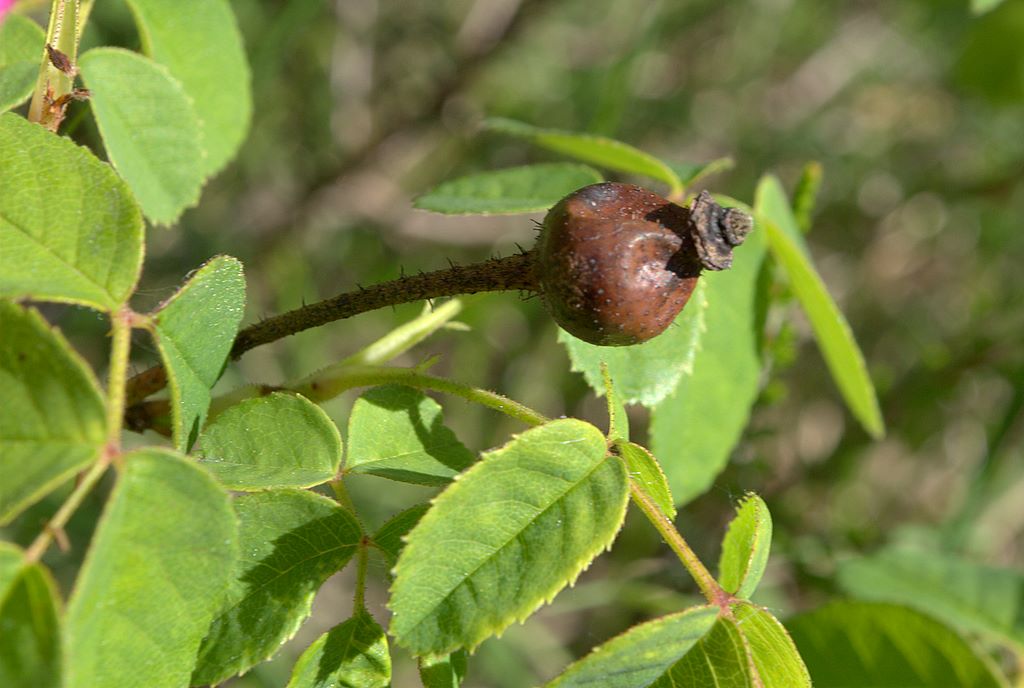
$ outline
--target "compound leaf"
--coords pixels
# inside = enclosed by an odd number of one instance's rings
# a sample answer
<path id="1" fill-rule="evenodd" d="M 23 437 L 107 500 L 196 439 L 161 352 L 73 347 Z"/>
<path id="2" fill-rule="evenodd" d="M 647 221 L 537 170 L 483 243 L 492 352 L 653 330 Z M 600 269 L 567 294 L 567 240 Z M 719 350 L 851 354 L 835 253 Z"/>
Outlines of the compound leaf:
<path id="1" fill-rule="evenodd" d="M 444 485 L 475 461 L 475 457 L 443 423 L 442 408 L 437 402 L 415 389 L 394 385 L 370 389 L 355 402 L 349 419 L 348 452 L 345 464 L 345 472 L 369 474 L 399 481 L 425 485 Z"/>
<path id="2" fill-rule="evenodd" d="M 415 200 L 414 206 L 419 209 L 448 214 L 509 214 L 545 211 L 565 196 L 581 187 L 603 181 L 601 175 L 590 167 L 571 163 L 545 163 L 479 173 L 444 182 Z"/>
<path id="3" fill-rule="evenodd" d="M 243 314 L 245 298 L 245 285 L 241 262 L 229 256 L 216 256 L 197 270 L 181 289 L 159 308 L 152 316 L 152 330 L 167 372 L 171 398 L 172 426 L 175 446 L 184 451 L 191 447 L 205 420 L 210 401 L 210 390 L 220 376 Z"/>
<path id="4" fill-rule="evenodd" d="M 470 649 L 517 620 L 523 620 L 579 574 L 601 550 L 609 546 L 624 519 L 628 488 L 623 462 L 608 455 L 604 436 L 592 425 L 566 418 L 533 428 L 486 455 L 439 496 L 411 533 L 397 563 L 390 604 L 393 611 L 391 634 L 416 654 L 441 654 L 463 647 Z"/>
<path id="5" fill-rule="evenodd" d="M 155 688 L 188 686 L 189 673 L 204 634 L 223 597 L 237 553 L 237 528 L 227 493 L 207 473 L 180 454 L 160 449 L 145 449 L 125 455 L 118 480 L 108 500 L 70 601 L 67 616 L 68 685 Z"/>
<path id="6" fill-rule="evenodd" d="M 204 157 L 200 142 L 200 125 L 191 100 L 165 67 L 137 53 L 117 48 L 99 48 L 88 51 L 79 58 L 79 67 L 90 92 L 90 103 L 110 161 L 131 188 L 145 215 L 153 222 L 167 224 L 174 223 L 185 209 L 197 203 L 204 178 L 203 171 Z"/>
<path id="7" fill-rule="evenodd" d="M 271 656 L 283 642 L 292 637 L 309 614 L 314 595 L 326 579 L 345 566 L 360 545 L 361 529 L 352 514 L 333 501 L 309 491 L 281 489 L 243 495 L 234 500 L 234 509 L 239 521 L 240 558 L 229 567 L 233 573 L 226 600 L 214 618 L 199 650 L 192 685 L 215 684 L 246 670 Z"/>
<path id="8" fill-rule="evenodd" d="M 0 212 L 0 297 L 28 298 L 79 303 L 113 312 L 129 298 L 138 278 L 142 257 L 143 219 L 129 189 L 111 168 L 82 147 L 10 112 L 0 114 Z"/>
<path id="9" fill-rule="evenodd" d="M 299 395 L 275 392 L 267 396 L 245 400 L 228 408 L 210 422 L 200 435 L 201 464 L 229 489 L 247 491 L 278 487 L 310 487 L 330 480 L 337 474 L 341 459 L 342 443 L 337 428 L 321 408 Z"/>
<path id="10" fill-rule="evenodd" d="M 51 328 L 37 311 L 0 300 L 0 386 L 3 390 L 4 410 L 0 415 L 0 510 L 0 524 L 5 524 L 24 509 L 61 484 L 96 458 L 105 442 L 105 409 L 98 385 L 88 367 L 55 328 Z"/>

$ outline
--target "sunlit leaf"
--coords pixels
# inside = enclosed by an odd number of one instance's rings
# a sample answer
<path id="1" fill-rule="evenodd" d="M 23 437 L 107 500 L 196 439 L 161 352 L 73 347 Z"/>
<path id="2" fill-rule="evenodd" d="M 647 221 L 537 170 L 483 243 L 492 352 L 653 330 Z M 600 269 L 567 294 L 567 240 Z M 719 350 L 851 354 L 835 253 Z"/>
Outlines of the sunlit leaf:
<path id="1" fill-rule="evenodd" d="M 110 167 L 96 159 L 89 151 L 12 113 L 0 114 L 0 212 L 0 296 L 80 303 L 111 311 L 125 302 L 133 290 L 141 268 L 143 219 L 129 189 Z"/>
<path id="2" fill-rule="evenodd" d="M 731 522 L 722 544 L 722 550 L 719 565 L 719 582 L 725 591 L 741 598 L 750 598 L 761 579 L 768 561 L 772 535 L 772 521 L 767 506 L 762 499 L 753 493 L 748 493 L 737 506 L 737 513 Z"/>
<path id="3" fill-rule="evenodd" d="M 127 0 L 138 25 L 144 52 L 166 68 L 181 84 L 193 102 L 202 127 L 202 149 L 206 152 L 201 171 L 205 177 L 216 173 L 233 157 L 248 132 L 252 109 L 249 69 L 240 33 L 229 3 L 225 0 Z"/>
<path id="4" fill-rule="evenodd" d="M 444 182 L 415 200 L 414 207 L 446 214 L 507 214 L 546 211 L 563 197 L 582 187 L 603 181 L 601 175 L 596 171 L 584 165 L 568 163 L 549 163 L 517 167 L 474 174 Z"/>
<path id="5" fill-rule="evenodd" d="M 807 316 L 831 374 L 851 411 L 870 435 L 877 438 L 884 435 L 885 430 L 873 384 L 868 374 L 865 362 L 847 321 L 827 291 L 823 282 L 811 263 L 808 253 L 800 246 L 800 233 L 781 186 L 774 177 L 765 176 L 758 187 L 755 210 L 766 233 L 772 252 L 787 274 L 790 286 Z"/>
<path id="6" fill-rule="evenodd" d="M 241 263 L 231 256 L 218 256 L 209 261 L 193 274 L 183 287 L 153 314 L 152 329 L 167 372 L 171 396 L 174 443 L 183 452 L 192 446 L 204 422 L 210 401 L 210 390 L 220 376 L 243 314 L 245 299 L 245 285 Z"/>
<path id="7" fill-rule="evenodd" d="M 89 101 L 110 161 L 129 185 L 147 217 L 154 222 L 168 224 L 175 222 L 185 209 L 198 203 L 203 178 L 204 155 L 200 145 L 200 126 L 192 102 L 179 83 L 163 66 L 137 53 L 117 48 L 98 48 L 83 53 L 78 62 L 83 78 L 91 93 Z"/>
<path id="8" fill-rule="evenodd" d="M 37 311 L 0 300 L 0 385 L 4 408 L 0 415 L 0 513 L 0 524 L 4 524 L 95 459 L 105 443 L 105 408 L 97 383 L 83 360 L 70 347 L 59 331 L 49 326 Z"/>
<path id="9" fill-rule="evenodd" d="M 419 673 L 424 688 L 459 688 L 466 675 L 468 667 L 467 653 L 463 650 L 458 650 L 450 654 L 437 656 L 428 656 L 419 658 Z"/>
<path id="10" fill-rule="evenodd" d="M 541 128 L 525 123 L 505 118 L 493 118 L 485 121 L 484 126 L 490 130 L 528 140 L 536 145 L 599 167 L 651 177 L 669 185 L 671 193 L 681 192 L 683 185 L 675 171 L 660 160 L 643 151 L 622 142 L 599 136 L 568 131 Z"/>
<path id="11" fill-rule="evenodd" d="M 748 604 L 732 605 L 736 625 L 748 647 L 750 660 L 758 680 L 753 685 L 757 688 L 811 688 L 811 677 L 793 641 L 784 626 L 770 613 L 765 609 Z"/>
<path id="12" fill-rule="evenodd" d="M 179 687 L 187 685 L 195 654 L 226 589 L 237 554 L 237 529 L 227 493 L 204 471 L 183 456 L 161 449 L 146 449 L 126 455 L 73 592 L 67 614 L 67 686 Z"/>
<path id="13" fill-rule="evenodd" d="M 273 393 L 267 396 L 244 400 L 221 413 L 200 434 L 201 462 L 224 486 L 234 490 L 254 490 L 275 487 L 310 487 L 330 480 L 337 474 L 341 459 L 342 443 L 337 428 L 320 407 L 296 394 Z"/>
<path id="14" fill-rule="evenodd" d="M 977 652 L 952 630 L 929 617 L 907 608 L 894 605 L 862 602 L 840 601 L 789 619 L 787 626 L 806 665 L 816 688 L 845 688 L 852 685 L 909 688 L 948 688 L 952 686 L 970 686 L 974 688 L 1006 688 L 1006 684 L 994 671 L 989 660 Z"/>
<path id="15" fill-rule="evenodd" d="M 675 518 L 676 512 L 670 488 L 660 465 L 652 454 L 643 447 L 634 443 L 619 441 L 614 443 L 626 465 L 630 480 L 639 486 L 654 502 L 658 507 L 670 520 Z"/>
<path id="16" fill-rule="evenodd" d="M 296 664 L 287 688 L 388 688 L 391 684 L 391 663 L 387 640 L 384 631 L 365 610 L 360 609 L 354 616 L 321 636 L 303 652 Z"/>
<path id="17" fill-rule="evenodd" d="M 343 568 L 357 550 L 361 536 L 360 527 L 350 512 L 331 500 L 308 491 L 285 489 L 248 494 L 234 499 L 234 509 L 239 521 L 239 560 L 230 567 L 232 580 L 224 603 L 217 613 L 201 646 L 192 680 L 193 685 L 215 684 L 244 671 L 272 655 L 282 643 L 290 638 L 309 615 L 314 595 L 326 579 Z"/>
<path id="18" fill-rule="evenodd" d="M 393 611 L 390 634 L 416 654 L 442 654 L 461 647 L 470 649 L 516 620 L 523 620 L 572 580 L 614 539 L 624 517 L 628 488 L 623 462 L 608 454 L 604 437 L 596 428 L 580 421 L 564 418 L 531 429 L 486 455 L 439 496 L 410 534 L 395 570 L 390 606 Z"/>
<path id="19" fill-rule="evenodd" d="M 355 402 L 349 419 L 348 434 L 348 450 L 345 466 L 345 472 L 370 474 L 404 482 L 428 485 L 443 485 L 475 461 L 475 457 L 443 423 L 442 409 L 438 403 L 421 392 L 411 388 L 391 385 L 368 390 Z"/>

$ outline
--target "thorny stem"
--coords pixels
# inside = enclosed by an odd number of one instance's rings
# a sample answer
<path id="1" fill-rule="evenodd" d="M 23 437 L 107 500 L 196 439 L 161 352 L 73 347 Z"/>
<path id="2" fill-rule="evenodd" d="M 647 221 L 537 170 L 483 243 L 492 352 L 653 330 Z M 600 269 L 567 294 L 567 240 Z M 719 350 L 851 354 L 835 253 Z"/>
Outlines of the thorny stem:
<path id="1" fill-rule="evenodd" d="M 108 379 L 107 402 L 107 431 L 105 447 L 98 458 L 83 476 L 72 492 L 29 547 L 25 554 L 27 561 L 38 561 L 54 539 L 62 530 L 85 498 L 109 467 L 120 455 L 120 439 L 124 414 L 125 382 L 130 349 L 130 340 L 134 314 L 126 305 L 112 315 L 112 340 Z"/>
<path id="2" fill-rule="evenodd" d="M 672 523 L 661 511 L 646 493 L 636 484 L 631 482 L 630 486 L 631 496 L 634 502 L 642 511 L 676 555 L 694 579 L 708 602 L 721 608 L 724 612 L 728 612 L 732 597 L 717 582 Z"/>
<path id="3" fill-rule="evenodd" d="M 53 0 L 46 38 L 46 42 L 36 86 L 28 113 L 28 120 L 42 124 L 52 131 L 57 130 L 63 118 L 68 99 L 73 91 L 74 78 L 78 44 L 85 16 L 80 15 L 80 0 Z M 67 59 L 67 64 L 61 64 L 60 59 Z M 57 62 L 53 58 L 54 54 L 58 56 Z"/>
<path id="4" fill-rule="evenodd" d="M 446 269 L 404 277 L 342 294 L 292 310 L 242 329 L 238 334 L 229 356 L 235 361 L 251 349 L 318 326 L 389 306 L 441 297 L 492 291 L 520 290 L 530 292 L 538 291 L 533 251 L 502 258 L 497 258 L 466 266 L 453 265 Z M 167 386 L 166 372 L 162 366 L 155 366 L 128 380 L 128 406 L 132 406 Z"/>
<path id="5" fill-rule="evenodd" d="M 367 574 L 368 562 L 369 539 L 364 535 L 359 543 L 357 553 L 357 576 L 355 584 L 355 588 L 353 604 L 353 615 L 365 609 L 365 591 Z"/>

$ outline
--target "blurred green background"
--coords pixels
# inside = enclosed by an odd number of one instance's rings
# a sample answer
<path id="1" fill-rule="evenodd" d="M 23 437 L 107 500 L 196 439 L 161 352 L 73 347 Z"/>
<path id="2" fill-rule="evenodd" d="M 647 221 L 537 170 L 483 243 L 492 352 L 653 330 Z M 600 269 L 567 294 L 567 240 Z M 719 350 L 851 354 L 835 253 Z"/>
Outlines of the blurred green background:
<path id="1" fill-rule="evenodd" d="M 179 228 L 151 228 L 138 311 L 168 297 L 188 272 L 216 253 L 237 255 L 247 267 L 247 322 L 340 292 L 410 272 L 512 252 L 533 242 L 531 217 L 455 218 L 412 211 L 411 198 L 444 179 L 470 172 L 552 158 L 519 142 L 477 132 L 482 117 L 500 115 L 537 124 L 614 136 L 670 160 L 696 162 L 732 155 L 736 168 L 709 180 L 708 187 L 749 201 L 758 176 L 772 170 L 791 186 L 808 160 L 820 160 L 826 174 L 809 246 L 829 288 L 850 320 L 879 392 L 889 435 L 873 443 L 848 415 L 802 318 L 793 311 L 774 314 L 774 365 L 744 438 L 713 490 L 683 509 L 677 524 L 702 556 L 712 563 L 734 499 L 749 488 L 763 494 L 775 518 L 775 544 L 767 577 L 755 599 L 783 617 L 835 595 L 835 561 L 898 540 L 933 542 L 982 562 L 1019 568 L 1024 562 L 1024 232 L 1024 0 L 1011 0 L 977 17 L 964 0 L 845 2 L 830 0 L 334 0 L 234 0 L 252 67 L 255 105 L 251 132 L 238 160 L 206 187 L 200 206 L 186 213 Z M 467 686 L 520 688 L 550 678 L 581 653 L 639 621 L 695 600 L 695 589 L 647 524 L 631 517 L 616 545 L 551 606 L 478 649 Z M 436 372 L 501 392 L 553 416 L 572 414 L 605 426 L 604 406 L 573 372 L 541 303 L 511 293 L 471 297 L 462 318 L 471 331 L 443 331 L 398 361 L 407 365 L 441 353 Z M 255 350 L 225 374 L 222 391 L 246 381 L 278 383 L 340 359 L 419 312 L 419 304 L 359 316 Z M 349 571 L 329 581 L 317 599 L 313 618 L 274 660 L 229 685 L 283 686 L 299 651 L 351 611 Z M 503 416 L 444 398 L 448 424 L 474 450 L 495 446 L 520 428 Z M 351 489 L 371 528 L 430 492 L 373 478 L 355 478 Z M 106 356 L 105 323 L 83 309 L 52 307 L 47 311 L 100 369 Z M 82 48 L 97 44 L 140 45 L 122 2 L 97 2 Z M 100 150 L 83 105 L 74 104 L 67 120 L 75 138 Z M 384 622 L 384 563 L 374 562 L 370 610 Z M 419 685 L 411 659 L 396 650 L 395 687 Z M 18 522 L 24 540 L 63 495 L 58 493 Z M 98 498 L 70 524 L 73 542 L 88 536 Z M 66 591 L 78 547 L 71 554 L 50 553 Z M 327 405 L 342 429 L 353 394 Z M 157 358 L 152 345 L 136 339 L 139 370 Z M 643 443 L 644 412 L 636 408 L 632 425 Z"/>

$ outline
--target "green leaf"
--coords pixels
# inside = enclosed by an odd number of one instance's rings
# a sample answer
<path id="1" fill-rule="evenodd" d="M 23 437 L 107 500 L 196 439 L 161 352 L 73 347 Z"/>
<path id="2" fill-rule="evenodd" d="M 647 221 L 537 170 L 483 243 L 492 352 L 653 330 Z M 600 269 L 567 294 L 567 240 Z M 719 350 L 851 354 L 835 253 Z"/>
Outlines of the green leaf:
<path id="1" fill-rule="evenodd" d="M 683 376 L 673 392 L 652 410 L 650 436 L 651 452 L 659 458 L 677 505 L 684 504 L 705 491 L 724 467 L 741 436 L 758 393 L 762 365 L 759 351 L 756 312 L 758 276 L 765 253 L 764 232 L 756 229 L 735 252 L 733 265 L 729 270 L 702 276 L 707 304 L 700 346 L 691 363 L 692 373 Z"/>
<path id="2" fill-rule="evenodd" d="M 636 626 L 591 651 L 588 655 L 573 664 L 549 684 L 549 688 L 643 688 L 664 682 L 672 668 L 698 644 L 702 642 L 716 622 L 717 608 L 705 606 L 692 608 L 682 612 L 662 617 Z M 697 684 L 680 683 L 680 686 Z"/>
<path id="3" fill-rule="evenodd" d="M 655 685 L 660 688 L 791 688 L 787 686 L 764 686 L 756 683 L 755 670 L 751 663 L 748 646 L 735 622 L 725 618 L 719 618 L 704 637 L 681 659 L 672 666 L 661 681 Z"/>
<path id="4" fill-rule="evenodd" d="M 416 654 L 442 654 L 461 647 L 470 649 L 517 620 L 522 620 L 580 574 L 593 558 L 613 541 L 624 517 L 628 488 L 623 462 L 608 455 L 604 437 L 595 427 L 574 419 L 563 419 L 528 430 L 485 456 L 444 491 L 410 534 L 395 570 L 390 606 L 393 611 L 390 634 Z"/>
<path id="5" fill-rule="evenodd" d="M 629 442 L 620 441 L 614 443 L 626 465 L 630 480 L 639 486 L 654 502 L 658 507 L 670 520 L 674 520 L 676 512 L 671 492 L 665 476 L 660 465 L 652 454 L 642 446 Z"/>
<path id="6" fill-rule="evenodd" d="M 67 619 L 68 686 L 178 687 L 187 685 L 195 654 L 225 591 L 237 553 L 237 529 L 227 493 L 201 469 L 181 455 L 161 449 L 144 449 L 124 456 L 122 468 L 90 546 L 69 604 Z"/>
<path id="7" fill-rule="evenodd" d="M 783 625 L 771 614 L 766 610 L 749 604 L 739 604 L 732 607 L 736 625 L 748 646 L 750 659 L 753 664 L 753 671 L 760 680 L 753 685 L 765 688 L 811 688 L 811 678 L 806 667 L 797 650 L 796 646 Z"/>
<path id="8" fill-rule="evenodd" d="M 885 604 L 839 601 L 790 619 L 787 625 L 817 688 L 843 688 L 853 685 L 851 678 L 856 676 L 856 685 L 901 688 L 948 688 L 952 686 L 970 686 L 974 688 L 1006 687 L 1006 683 L 998 677 L 987 659 L 977 653 L 955 632 L 932 619 L 908 608 Z"/>
<path id="9" fill-rule="evenodd" d="M 670 187 L 670 194 L 682 193 L 683 184 L 676 172 L 662 161 L 641 150 L 627 144 L 609 138 L 561 130 L 540 128 L 526 123 L 504 118 L 490 118 L 483 123 L 487 129 L 530 141 L 536 145 L 599 167 L 646 176 L 662 181 Z"/>
<path id="10" fill-rule="evenodd" d="M 33 91 L 43 53 L 45 33 L 37 23 L 24 16 L 13 14 L 0 21 L 0 112 L 18 106 L 30 97 Z"/>
<path id="11" fill-rule="evenodd" d="M 680 179 L 685 189 L 706 177 L 732 169 L 734 165 L 733 159 L 729 157 L 721 157 L 705 163 L 666 163 Z"/>
<path id="12" fill-rule="evenodd" d="M 184 451 L 191 447 L 204 423 L 211 398 L 210 390 L 221 374 L 243 314 L 245 299 L 245 284 L 241 263 L 231 256 L 216 256 L 196 271 L 181 289 L 153 314 L 152 331 L 167 371 L 171 398 L 174 445 Z"/>
<path id="13" fill-rule="evenodd" d="M 927 613 L 957 628 L 984 634 L 1013 646 L 1020 652 L 1024 652 L 1024 574 L 1017 570 L 989 567 L 945 553 L 903 548 L 890 548 L 868 557 L 849 560 L 840 563 L 838 574 L 839 585 L 850 595 L 867 600 L 905 604 Z"/>
<path id="14" fill-rule="evenodd" d="M 388 688 L 391 678 L 391 663 L 387 641 L 384 631 L 365 610 L 359 609 L 354 616 L 321 636 L 303 652 L 295 666 L 287 688 Z"/>
<path id="15" fill-rule="evenodd" d="M 725 591 L 738 597 L 748 599 L 753 593 L 761 579 L 768 561 L 772 535 L 772 520 L 767 506 L 757 494 L 749 493 L 737 505 L 737 514 L 731 522 L 723 541 L 719 565 L 719 582 Z"/>
<path id="16" fill-rule="evenodd" d="M 356 551 L 361 537 L 360 527 L 351 513 L 331 500 L 311 492 L 285 489 L 248 494 L 235 499 L 234 506 L 239 522 L 240 557 L 233 567 L 232 581 L 225 601 L 213 621 L 199 651 L 191 684 L 215 684 L 246 670 L 271 656 L 283 642 L 291 638 L 310 613 L 313 596 L 326 579 L 344 567 Z"/>
<path id="17" fill-rule="evenodd" d="M 78 64 L 90 93 L 90 103 L 110 161 L 129 185 L 146 216 L 155 223 L 170 224 L 176 221 L 184 210 L 198 202 L 203 181 L 204 154 L 200 144 L 200 125 L 190 98 L 165 67 L 139 54 L 117 48 L 99 48 L 88 51 L 80 57 Z"/>
<path id="18" fill-rule="evenodd" d="M 443 423 L 441 405 L 418 390 L 390 384 L 369 390 L 355 402 L 349 419 L 348 436 L 348 453 L 345 464 L 345 472 L 367 474 L 422 485 L 444 485 L 475 461 L 475 457 Z"/>
<path id="19" fill-rule="evenodd" d="M 971 0 L 970 4 L 972 14 L 979 15 L 991 11 L 1003 3 L 1005 0 Z"/>
<path id="20" fill-rule="evenodd" d="M 582 373 L 589 386 L 599 394 L 604 393 L 603 376 L 600 367 L 605 364 L 624 402 L 654 406 L 670 395 L 682 377 L 692 373 L 695 356 L 706 328 L 705 320 L 709 303 L 703 278 L 697 284 L 687 305 L 677 317 L 673 325 L 660 335 L 638 345 L 618 347 L 597 346 L 578 339 L 560 329 L 557 340 L 565 345 L 571 361 L 573 371 Z"/>
<path id="21" fill-rule="evenodd" d="M 467 653 L 463 650 L 458 650 L 450 654 L 437 656 L 432 655 L 419 658 L 419 674 L 424 688 L 459 688 L 466 675 L 468 667 Z"/>
<path id="22" fill-rule="evenodd" d="M 414 200 L 414 208 L 448 214 L 508 214 L 546 211 L 565 196 L 582 187 L 603 181 L 602 175 L 588 166 L 570 163 L 549 163 L 523 166 L 469 175 L 445 182 Z"/>
<path id="23" fill-rule="evenodd" d="M 815 270 L 806 251 L 801 247 L 800 234 L 781 187 L 775 177 L 765 176 L 757 188 L 756 212 L 767 235 L 772 252 L 787 274 L 792 289 L 807 316 L 826 362 L 848 406 L 871 437 L 880 438 L 886 432 L 873 385 L 868 374 L 863 356 L 855 341 L 848 323 L 828 293 L 822 280 Z"/>
<path id="24" fill-rule="evenodd" d="M 89 151 L 12 113 L 0 114 L 0 207 L 0 296 L 80 303 L 106 310 L 115 310 L 127 300 L 137 281 L 141 265 L 143 220 L 128 188 L 109 166 L 96 159 Z"/>
<path id="25" fill-rule="evenodd" d="M 6 543 L 0 542 L 0 631 L 0 686 L 24 686 L 34 688 L 57 688 L 61 687 L 61 643 L 58 615 L 59 599 L 55 583 L 47 571 L 40 564 L 27 562 L 20 550 Z"/>
<path id="26" fill-rule="evenodd" d="M 404 510 L 387 521 L 371 538 L 373 542 L 391 566 L 395 565 L 404 546 L 405 539 L 408 534 L 430 508 L 430 504 L 419 504 Z"/>
<path id="27" fill-rule="evenodd" d="M 267 396 L 245 400 L 227 409 L 210 422 L 200 436 L 202 451 L 200 461 L 222 484 L 233 490 L 255 490 L 276 487 L 310 487 L 335 478 L 341 461 L 342 443 L 337 428 L 321 408 L 297 394 L 274 393 Z"/>
<path id="28" fill-rule="evenodd" d="M 250 74 L 241 37 L 229 4 L 226 0 L 181 0 L 171 3 L 161 0 L 128 0 L 140 32 L 145 53 L 168 69 L 171 75 L 180 82 L 194 104 L 201 126 L 201 146 L 206 154 L 200 171 L 205 177 L 215 174 L 234 156 L 248 131 L 252 109 Z"/>
<path id="29" fill-rule="evenodd" d="M 614 386 L 610 373 L 606 364 L 602 363 L 600 367 L 607 405 L 609 420 L 608 438 L 612 440 L 620 440 L 629 441 L 629 419 L 624 406 Z"/>
<path id="30" fill-rule="evenodd" d="M 50 327 L 37 311 L 0 300 L 0 387 L 3 391 L 3 411 L 0 415 L 0 510 L 0 525 L 8 523 L 13 517 L 64 482 L 95 459 L 104 445 L 106 439 L 104 402 L 95 379 L 84 361 L 70 347 L 58 330 Z"/>
<path id="31" fill-rule="evenodd" d="M 792 215 L 800 234 L 808 233 L 813 223 L 813 214 L 822 181 L 823 171 L 821 163 L 814 161 L 806 163 L 793 193 Z"/>

